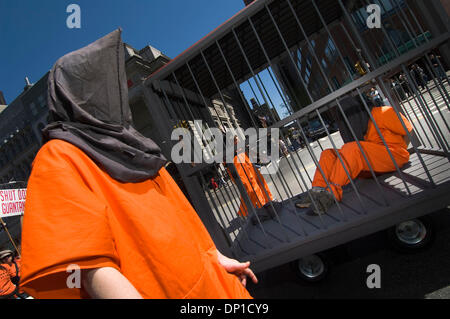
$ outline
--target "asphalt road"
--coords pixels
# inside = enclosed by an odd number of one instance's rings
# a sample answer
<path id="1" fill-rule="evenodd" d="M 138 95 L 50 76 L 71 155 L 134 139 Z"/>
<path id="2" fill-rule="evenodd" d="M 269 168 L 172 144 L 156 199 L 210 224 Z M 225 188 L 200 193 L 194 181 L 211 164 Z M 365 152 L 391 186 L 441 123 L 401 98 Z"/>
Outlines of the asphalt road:
<path id="1" fill-rule="evenodd" d="M 431 246 L 423 251 L 412 254 L 400 254 L 392 249 L 384 233 L 379 233 L 359 239 L 340 247 L 333 251 L 333 257 L 335 264 L 330 267 L 329 275 L 321 283 L 306 283 L 299 279 L 288 264 L 265 271 L 257 275 L 260 281 L 257 285 L 250 283 L 247 288 L 254 298 L 317 299 L 352 298 L 415 298 L 450 299 L 450 209 L 432 214 L 436 232 L 435 240 Z M 369 289 L 366 284 L 369 275 L 366 271 L 369 264 L 378 264 L 381 269 L 381 288 Z"/>

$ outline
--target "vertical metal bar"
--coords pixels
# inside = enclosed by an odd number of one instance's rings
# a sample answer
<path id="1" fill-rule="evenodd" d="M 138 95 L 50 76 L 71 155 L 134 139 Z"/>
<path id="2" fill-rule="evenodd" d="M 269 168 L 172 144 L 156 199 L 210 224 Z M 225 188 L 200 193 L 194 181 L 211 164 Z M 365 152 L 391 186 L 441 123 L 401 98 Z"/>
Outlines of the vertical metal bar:
<path id="1" fill-rule="evenodd" d="M 242 94 L 240 89 L 233 74 L 226 58 L 218 41 L 216 41 L 216 44 L 221 54 L 222 58 L 225 63 L 229 73 L 233 80 L 235 86 L 243 102 L 244 102 L 244 106 L 247 106 L 245 102 L 245 98 Z M 296 215 L 305 236 L 307 236 L 307 233 L 302 224 L 299 217 L 295 214 Z M 271 176 L 269 175 L 279 195 L 280 197 L 281 195 L 278 189 Z M 302 179 L 304 179 L 303 178 L 299 169 L 299 171 L 300 175 Z M 251 114 L 247 107 L 246 108 L 250 115 Z M 302 186 L 300 184 L 300 188 L 303 190 Z M 308 174 L 306 170 L 306 167 L 304 171 Z M 304 166 L 302 161 L 300 160 L 301 162 L 303 166 Z M 256 125 L 253 121 L 255 127 L 257 126 Z M 295 160 L 294 163 L 295 165 Z"/>
<path id="2" fill-rule="evenodd" d="M 363 209 L 364 214 L 367 214 L 367 212 L 364 205 L 359 193 L 354 183 L 351 175 L 346 166 L 346 164 L 342 158 L 332 138 L 329 133 L 328 129 L 326 127 L 322 117 L 319 112 L 316 108 L 316 113 L 318 116 L 322 124 L 326 131 L 328 137 L 333 147 L 334 151 L 338 158 L 348 178 L 351 185 L 354 190 L 357 197 L 361 205 L 362 211 Z M 361 153 L 363 153 L 364 152 L 362 148 L 360 148 Z M 341 187 L 345 185 L 340 185 Z M 360 147 L 358 142 L 357 146 L 358 145 Z"/>
<path id="3" fill-rule="evenodd" d="M 273 109 L 275 109 L 275 105 L 274 105 L 272 100 L 266 89 L 262 80 L 260 78 L 258 73 L 257 76 L 257 77 L 261 85 L 264 90 L 265 94 L 268 98 L 270 103 L 271 104 Z M 289 184 L 286 183 L 287 186 L 291 194 L 293 194 L 291 188 L 290 190 Z M 286 157 L 286 160 L 291 168 L 292 170 L 292 168 L 288 159 Z M 285 138 L 284 134 L 282 133 L 282 137 Z M 269 113 L 271 111 L 270 107 L 269 109 Z M 283 131 L 280 129 L 281 133 Z M 294 175 L 295 177 L 295 174 L 293 170 Z M 274 114 L 271 115 L 274 116 Z M 277 173 L 278 175 L 278 172 Z"/>
<path id="4" fill-rule="evenodd" d="M 435 133 L 438 138 L 440 142 L 441 141 L 443 148 L 448 149 L 448 144 L 446 140 L 441 138 L 445 137 L 441 129 L 436 120 L 436 119 L 428 108 L 428 104 L 423 93 L 419 90 L 418 91 L 418 92 L 420 96 L 420 101 L 423 102 L 424 108 L 424 112 L 429 116 L 432 127 L 436 129 Z M 429 92 L 428 84 L 425 84 L 425 90 Z"/>
<path id="5" fill-rule="evenodd" d="M 422 102 L 418 93 L 417 82 L 416 84 L 415 78 L 411 77 L 409 73 L 405 71 L 405 76 L 407 77 L 408 87 L 412 95 L 414 102 L 416 105 L 417 109 L 424 120 L 426 125 L 431 133 L 437 145 L 439 145 L 438 137 L 437 136 L 435 132 L 432 128 L 429 118 L 425 115 L 423 110 L 421 106 L 422 106 Z M 412 109 L 415 113 L 415 110 L 413 106 L 411 106 Z M 427 135 L 428 136 L 427 132 L 423 132 Z M 432 148 L 434 143 L 431 143 Z M 404 70 L 406 70 L 406 66 L 405 68 Z M 414 89 L 417 88 L 417 90 Z M 420 121 L 419 118 L 418 121 Z"/>
<path id="6" fill-rule="evenodd" d="M 246 204 L 247 210 L 251 210 L 251 211 L 256 217 L 260 228 L 265 237 L 268 241 L 269 248 L 270 247 L 271 247 L 270 243 L 269 238 L 263 227 L 259 218 L 257 215 L 255 210 L 253 206 L 246 203 Z M 200 95 L 203 97 L 204 96 L 193 73 L 190 67 L 188 61 L 186 64 L 195 83 Z M 201 55 L 205 64 L 207 67 L 214 82 L 216 81 L 215 80 L 205 58 L 203 54 L 201 51 Z M 241 196 L 246 198 L 247 199 L 243 201 L 245 202 L 249 202 L 251 205 L 251 201 L 249 200 L 248 195 L 245 190 L 245 188 L 242 189 L 245 193 L 246 194 L 241 194 Z M 242 182 L 239 176 L 237 174 L 236 178 L 241 184 L 243 188 Z M 222 100 L 224 104 L 226 112 L 229 113 L 226 109 L 226 104 L 223 98 L 223 96 L 221 96 Z M 205 106 L 208 107 L 205 100 L 203 99 L 205 103 Z M 218 89 L 218 88 L 217 84 L 215 83 L 217 88 Z M 221 95 L 220 89 L 219 94 Z M 220 121 L 220 116 L 219 119 Z"/>
<path id="7" fill-rule="evenodd" d="M 172 101 L 169 98 L 166 91 L 165 90 L 161 85 L 161 88 L 160 88 L 165 98 L 168 102 L 173 107 Z M 190 142 L 192 146 L 193 141 L 191 140 Z M 194 153 L 194 156 L 196 156 L 196 153 Z M 181 120 L 178 122 L 181 123 Z M 194 150 L 195 152 L 195 148 L 194 146 Z M 184 117 L 183 114 L 182 116 Z M 177 117 L 179 117 L 178 115 Z M 185 118 L 187 118 L 186 116 Z"/>
<path id="8" fill-rule="evenodd" d="M 326 82 L 331 91 L 335 91 L 332 88 L 327 75 L 325 73 L 321 65 L 308 37 L 292 5 L 290 0 L 286 0 L 295 19 L 306 42 L 307 42 L 307 46 L 309 50 L 320 69 L 322 76 Z M 254 32 L 256 32 L 255 29 Z"/>
<path id="9" fill-rule="evenodd" d="M 247 82 L 253 94 L 253 95 L 255 98 L 259 106 L 262 105 L 257 96 L 253 88 L 253 87 L 250 82 L 250 79 L 248 79 Z"/>
<path id="10" fill-rule="evenodd" d="M 309 144 L 310 143 L 305 143 L 309 153 L 315 164 L 317 169 L 318 169 L 323 178 L 326 183 L 329 190 L 342 215 L 343 215 L 343 212 L 339 202 L 333 192 L 330 183 L 319 162 L 314 154 L 314 152 L 311 148 Z M 302 134 L 304 139 L 306 140 L 306 137 L 301 125 L 298 124 L 301 134 Z M 312 196 L 311 196 L 309 191 L 308 190 L 308 195 L 310 196 L 313 201 L 313 203 L 317 210 L 317 207 Z"/>
<path id="11" fill-rule="evenodd" d="M 243 232 L 247 238 L 247 240 L 250 240 L 250 238 L 247 231 L 244 226 L 242 220 L 239 218 L 238 218 L 241 228 L 243 231 Z M 202 181 L 206 184 L 203 176 L 201 172 L 199 175 L 200 176 Z M 222 211 L 223 211 L 225 216 L 227 216 L 224 209 L 222 204 L 220 203 L 220 199 L 219 202 L 221 205 Z M 240 242 L 238 240 L 238 244 L 241 250 L 242 250 Z M 220 216 L 220 212 L 217 210 L 216 210 L 218 215 Z M 210 193 L 209 189 L 207 187 L 207 192 Z M 259 244 L 266 248 L 262 243 Z M 228 222 L 230 221 L 227 218 Z M 230 239 L 232 242 L 231 238 L 230 236 Z M 210 195 L 209 195 L 210 197 L 212 196 Z M 215 206 L 215 201 L 214 204 Z M 228 235 L 229 237 L 229 234 Z"/>
<path id="12" fill-rule="evenodd" d="M 353 20 L 347 11 L 347 10 L 342 2 L 342 0 L 338 0 L 339 5 L 346 19 L 360 46 L 362 51 L 367 59 L 368 59 L 369 63 L 373 69 L 377 68 L 378 65 L 371 55 L 370 51 L 359 33 L 355 25 Z M 364 64 L 365 60 L 360 62 Z"/>
<path id="13" fill-rule="evenodd" d="M 217 90 L 224 104 L 225 106 L 226 104 L 220 89 L 213 74 L 207 61 L 203 53 L 203 51 L 199 51 L 205 64 Z M 270 204 L 274 210 L 277 218 L 280 224 L 281 225 L 282 225 L 281 221 L 273 206 L 271 201 L 269 201 Z M 256 212 L 257 211 L 253 211 L 256 217 L 261 225 L 262 228 L 264 228 L 259 220 L 259 218 Z M 288 242 L 290 241 L 288 236 L 283 227 L 282 228 L 285 233 L 285 236 Z M 266 191 L 263 186 L 263 189 L 267 197 L 267 191 Z M 240 176 L 236 176 L 239 180 L 240 180 Z M 244 194 L 242 195 L 247 195 L 248 197 L 248 194 Z M 241 166 L 243 167 L 242 164 L 241 162 Z M 228 114 L 228 109 L 227 112 Z M 245 173 L 245 168 L 244 171 Z"/>
<path id="14" fill-rule="evenodd" d="M 302 76 L 295 63 L 284 38 L 267 4 L 266 3 L 265 7 L 273 23 L 289 57 L 294 67 L 297 72 L 303 87 L 306 91 L 310 100 L 314 101 L 308 89 L 303 80 Z M 339 202 L 336 198 L 326 177 L 326 176 L 312 150 L 311 149 L 303 129 L 297 120 L 296 122 L 299 128 L 306 143 L 305 144 L 316 166 L 319 170 L 324 178 L 333 197 L 340 210 L 341 208 Z M 308 195 L 309 195 L 315 208 L 318 209 L 314 199 L 308 191 Z"/>
<path id="15" fill-rule="evenodd" d="M 340 102 L 336 99 L 337 105 L 337 106 L 343 117 L 345 122 L 351 133 L 360 150 L 362 150 L 361 154 L 364 158 L 364 159 L 368 166 L 372 176 L 379 190 L 382 195 L 385 205 L 385 206 L 389 206 L 389 202 L 387 200 L 384 189 L 381 186 L 379 182 L 377 177 L 364 149 L 362 147 L 347 117 L 341 106 Z"/>
<path id="16" fill-rule="evenodd" d="M 345 61 L 340 51 L 340 50 L 336 44 L 336 42 L 331 34 L 329 29 L 318 8 L 315 2 L 315 0 L 311 0 L 311 2 L 313 5 L 329 37 L 333 42 L 336 48 L 341 61 L 347 70 L 348 73 L 351 79 L 354 80 L 354 78 L 351 71 Z"/>
<path id="17" fill-rule="evenodd" d="M 253 77 L 254 79 L 255 77 L 255 75 L 250 63 L 240 42 L 236 34 L 234 29 L 232 29 L 233 34 L 243 56 L 246 62 L 248 67 L 250 70 Z M 319 215 L 322 221 L 323 227 L 326 228 L 325 224 L 323 222 L 322 217 L 323 216 Z M 261 93 L 262 91 L 257 81 L 255 81 L 257 84 L 260 91 Z M 266 104 L 268 105 L 268 103 L 266 100 Z M 283 135 L 282 131 L 280 130 L 282 135 Z M 264 94 L 263 97 L 265 100 Z M 289 54 L 289 51 L 288 52 Z M 295 64 L 294 65 L 295 67 Z M 309 95 L 309 92 L 308 93 Z M 334 194 L 333 195 L 334 197 Z"/>
<path id="18" fill-rule="evenodd" d="M 313 49 L 298 17 L 292 5 L 291 4 L 290 0 L 287 1 L 300 29 L 308 44 L 308 46 L 312 52 L 320 70 L 324 77 L 331 92 L 334 91 L 321 65 L 318 61 L 317 57 Z M 379 183 L 372 169 L 371 165 L 366 156 L 365 152 L 361 146 L 354 133 L 353 133 L 354 137 L 361 152 L 368 165 L 371 171 L 374 178 L 381 191 L 382 189 Z M 336 147 L 331 137 L 331 136 L 326 128 L 322 118 L 321 119 L 320 113 L 316 110 L 322 123 L 333 146 L 337 154 L 340 153 L 336 151 Z M 365 212 L 365 210 L 358 192 L 351 178 L 350 174 L 346 171 L 350 181 L 363 207 L 363 211 Z M 348 126 L 352 132 L 354 131 L 349 124 L 345 113 L 341 110 L 346 121 Z M 339 155 L 338 156 L 345 170 L 347 170 L 343 163 Z M 384 196 L 384 192 L 382 191 L 383 197 L 385 200 L 386 204 L 388 204 Z M 336 99 L 339 109 L 340 107 L 339 101 Z"/>
<path id="19" fill-rule="evenodd" d="M 435 133 L 436 135 L 437 140 L 438 144 L 440 144 L 444 152 L 449 159 L 450 155 L 443 142 L 440 135 L 439 134 L 436 130 L 436 128 L 433 123 L 426 109 L 426 107 L 423 100 L 422 101 L 422 96 L 420 92 L 417 87 L 415 82 L 411 81 L 411 76 L 406 71 L 406 69 L 404 65 L 402 65 L 402 68 L 406 74 L 406 75 L 409 80 L 413 85 L 413 89 L 418 98 L 420 106 L 422 109 L 422 111 L 428 120 L 430 125 L 431 125 L 431 131 Z"/>
<path id="20" fill-rule="evenodd" d="M 404 3 L 409 12 L 419 29 L 422 35 L 424 36 L 425 42 L 429 42 L 429 41 L 426 36 L 422 27 L 417 18 L 409 6 L 407 2 L 408 1 L 404 1 Z M 394 0 L 397 1 L 399 0 Z"/>
<path id="21" fill-rule="evenodd" d="M 261 48 L 263 52 L 267 62 L 269 64 L 270 68 L 273 68 L 272 64 L 265 49 L 261 40 L 250 18 L 248 20 L 256 37 Z M 285 105 L 289 105 L 286 99 L 286 96 L 284 96 L 284 92 L 282 93 L 279 88 L 276 82 L 271 74 L 270 70 L 268 69 L 271 76 L 272 81 L 273 81 L 276 88 Z M 312 181 L 305 167 L 298 154 L 295 152 L 301 163 L 304 168 L 305 172 L 309 179 L 311 183 Z M 300 175 L 302 173 L 301 172 L 295 164 L 295 160 L 294 159 L 294 164 L 298 171 Z M 300 187 L 303 192 L 303 189 L 299 181 L 297 180 L 299 183 Z M 309 141 L 305 141 L 306 144 Z M 290 165 L 291 169 L 293 168 Z M 296 176 L 294 172 L 293 172 L 295 176 Z M 273 103 L 272 104 L 274 107 Z"/>
<path id="22" fill-rule="evenodd" d="M 182 94 L 183 99 L 186 105 L 188 112 L 191 116 L 195 126 L 198 132 L 204 135 L 204 131 L 203 130 L 198 124 L 195 120 L 195 118 L 192 112 L 190 105 L 187 100 L 186 96 L 184 92 L 184 88 L 181 87 L 179 82 L 174 72 L 172 72 L 172 76 L 175 80 L 176 84 L 180 89 Z M 202 144 L 202 156 L 203 154 L 203 150 L 207 149 L 205 150 L 212 159 L 214 156 L 207 146 L 207 143 L 203 140 L 203 136 L 200 136 L 200 137 Z"/>
<path id="23" fill-rule="evenodd" d="M 231 198 L 233 205 L 234 203 L 233 208 L 236 209 L 236 212 L 240 211 L 239 210 L 239 205 L 238 201 L 240 198 L 240 196 L 238 190 L 235 189 L 235 185 L 233 183 L 232 186 L 228 185 L 228 183 L 227 182 L 227 186 L 230 186 L 230 192 L 232 196 L 228 196 Z M 225 172 L 228 176 L 228 178 L 230 178 L 228 173 L 224 171 L 222 171 L 222 176 Z M 240 217 L 237 213 L 236 216 L 240 218 Z M 237 205 L 237 209 L 236 208 Z"/>
<path id="24" fill-rule="evenodd" d="M 253 77 L 263 98 L 266 104 L 269 108 L 270 111 L 269 103 L 266 99 L 262 89 L 256 78 L 254 71 L 253 71 L 250 63 L 246 54 L 234 29 L 233 27 L 232 32 L 233 34 L 235 39 L 246 62 L 247 66 L 251 72 L 252 76 Z M 284 133 L 283 135 L 282 130 L 280 130 L 282 135 L 282 138 L 284 138 Z"/>
<path id="25" fill-rule="evenodd" d="M 359 96 L 362 101 L 367 112 L 376 130 L 386 149 L 388 153 L 388 154 L 392 161 L 404 185 L 407 190 L 409 195 L 411 195 L 411 192 L 407 184 L 399 167 L 396 161 L 379 128 L 370 110 L 359 89 L 360 88 L 355 89 L 357 90 Z"/>
<path id="26" fill-rule="evenodd" d="M 228 203 L 229 202 L 226 202 L 227 206 L 228 207 L 230 212 L 231 212 L 230 215 L 231 216 L 237 215 L 236 212 L 239 211 L 239 207 L 236 208 L 236 207 L 230 197 L 227 191 L 225 191 L 233 209 L 233 210 L 230 209 Z M 227 200 L 223 194 L 224 193 L 222 189 L 220 187 L 219 190 L 221 194 L 225 201 Z M 231 221 L 229 220 L 228 220 L 229 222 Z"/>
<path id="27" fill-rule="evenodd" d="M 414 143 L 411 143 L 418 157 L 421 164 L 424 169 L 429 180 L 433 187 L 435 187 L 436 186 L 428 169 L 426 166 L 421 154 L 420 153 Z M 399 112 L 396 107 L 393 104 L 392 107 L 396 114 L 398 118 L 410 141 L 412 140 L 412 137 L 401 117 Z M 392 99 L 389 92 L 385 87 L 385 86 L 384 82 L 380 79 L 379 80 L 380 85 L 384 88 L 389 97 L 388 98 Z"/>
<path id="28" fill-rule="evenodd" d="M 397 99 L 400 107 L 400 109 L 402 109 L 404 114 L 413 127 L 415 132 L 417 136 L 420 141 L 421 145 L 424 145 L 425 147 L 425 141 L 423 140 L 421 135 L 410 115 L 408 111 L 404 105 L 404 103 L 396 89 L 393 89 L 392 91 Z M 400 84 L 398 84 L 399 88 L 403 90 L 403 89 Z"/>
<path id="29" fill-rule="evenodd" d="M 389 45 L 393 48 L 396 58 L 397 57 L 401 55 L 398 50 L 395 44 L 392 40 L 391 38 L 385 29 L 382 19 L 381 18 L 381 23 L 380 28 L 382 31 L 385 37 L 388 41 Z M 368 5 L 372 4 L 367 0 L 362 0 Z M 315 0 L 311 0 L 313 1 Z"/>
<path id="30" fill-rule="evenodd" d="M 270 68 L 267 69 L 272 81 L 273 82 L 275 87 L 277 91 L 280 96 L 281 97 L 282 97 L 281 93 L 281 89 L 279 86 L 279 85 L 275 79 L 276 76 L 273 74 L 272 73 L 272 66 L 270 62 L 269 61 Z M 291 105 L 289 105 L 291 104 L 286 102 L 286 103 L 283 104 L 286 105 L 286 109 L 287 108 L 290 115 L 294 113 L 294 112 Z"/>
<path id="31" fill-rule="evenodd" d="M 450 105 L 449 107 L 450 97 L 445 87 L 445 83 L 442 80 L 440 76 L 436 71 L 427 53 L 426 55 L 425 55 L 426 59 L 426 66 L 428 62 L 428 64 L 433 72 L 429 72 L 433 75 L 437 75 L 433 77 L 433 81 L 436 87 L 439 91 L 443 98 L 448 110 L 450 111 Z M 437 57 L 435 55 L 435 58 L 438 63 L 438 68 L 441 68 L 442 72 L 446 75 L 445 69 L 442 66 L 442 65 Z M 441 87 L 439 86 L 442 86 L 443 93 L 441 90 Z M 436 77 L 438 81 L 438 83 L 436 83 L 436 82 Z M 445 97 L 444 95 L 445 92 Z"/>
<path id="32" fill-rule="evenodd" d="M 236 34 L 234 33 L 236 40 L 246 61 L 251 72 L 253 77 L 255 77 L 255 75 L 252 69 L 244 50 L 243 49 L 238 38 Z M 265 98 L 264 94 L 262 92 L 261 88 L 256 80 L 255 81 L 264 99 L 266 104 L 268 105 L 268 103 Z M 320 216 L 322 227 L 326 228 L 326 226 L 323 221 L 322 217 Z M 282 181 L 280 182 L 285 190 L 285 191 L 288 196 L 288 193 Z M 282 136 L 283 139 L 284 137 L 284 135 L 280 129 Z M 290 201 L 292 200 L 290 199 L 289 199 Z M 281 197 L 281 192 L 280 195 Z"/>
<path id="33" fill-rule="evenodd" d="M 388 15 L 388 12 L 385 7 L 383 3 L 383 1 L 379 0 L 378 1 L 379 5 L 382 7 L 386 15 L 386 16 L 390 16 L 388 18 L 393 27 L 395 26 L 394 22 L 391 16 Z M 401 40 L 402 46 L 403 44 L 406 50 L 406 43 L 404 42 L 402 37 L 400 37 L 400 42 Z M 398 50 L 399 55 L 401 55 L 399 51 Z M 403 25 L 405 28 L 404 24 Z M 408 31 L 407 29 L 406 31 Z"/>
<path id="34" fill-rule="evenodd" d="M 419 47 L 421 45 L 417 42 L 416 44 L 416 39 L 414 34 L 413 36 L 414 30 L 411 25 L 409 20 L 407 18 L 404 11 L 397 2 L 397 4 L 395 6 L 392 0 L 389 0 L 391 5 L 393 8 L 396 7 L 401 16 L 400 20 L 401 20 L 404 27 L 408 34 L 408 35 L 414 43 L 415 47 Z M 408 25 L 405 25 L 405 21 L 406 23 Z M 410 31 L 411 28 L 411 33 Z"/>
<path id="35" fill-rule="evenodd" d="M 445 125 L 447 129 L 447 131 L 450 131 L 449 125 L 448 125 L 446 120 L 441 111 L 439 105 L 436 101 L 433 95 L 431 90 L 428 86 L 428 83 L 426 86 L 426 89 L 432 100 Z M 429 73 L 429 74 L 433 75 L 433 73 L 428 64 L 426 63 L 425 62 L 425 67 Z M 436 87 L 440 93 L 438 86 L 438 85 L 435 81 L 434 77 L 433 80 L 433 81 L 436 86 Z M 449 144 L 444 140 L 446 142 L 447 148 L 449 148 Z"/>
<path id="36" fill-rule="evenodd" d="M 289 186 L 289 185 L 285 180 L 283 176 L 283 174 L 279 174 L 277 170 L 277 176 L 280 175 L 284 181 L 286 183 L 281 183 L 283 187 L 285 190 L 286 194 L 288 194 L 284 185 L 286 184 L 291 195 L 291 197 L 293 197 L 293 193 Z M 268 94 L 266 89 L 258 74 L 257 76 L 266 94 L 269 99 L 269 101 L 273 108 L 275 108 L 275 106 L 272 101 L 269 94 L 268 96 Z M 295 177 L 297 178 L 287 157 L 286 156 L 286 160 L 291 169 L 294 174 Z M 282 138 L 285 139 L 285 137 L 283 133 L 282 134 Z M 304 190 L 303 189 L 300 184 L 299 184 L 302 190 Z M 290 155 L 289 149 L 288 152 Z M 280 130 L 281 132 L 283 131 L 281 130 Z M 297 182 L 299 182 L 298 179 Z M 269 110 L 270 112 L 270 107 Z M 267 104 L 267 101 L 266 102 Z"/>
<path id="37" fill-rule="evenodd" d="M 433 147 L 433 143 L 432 143 L 421 122 L 415 110 L 410 101 L 410 97 L 408 95 L 407 98 L 407 102 L 411 110 L 415 117 L 416 121 L 419 125 L 431 148 Z M 409 90 L 411 95 L 414 95 L 414 93 L 410 91 L 410 86 L 408 81 L 407 79 L 408 90 Z M 403 87 L 400 84 L 400 87 L 404 95 L 406 96 L 406 92 L 405 92 Z M 406 113 L 409 113 L 407 109 L 405 108 Z M 426 145 L 424 142 L 424 146 L 426 147 Z"/>
<path id="38" fill-rule="evenodd" d="M 216 39 L 215 43 L 219 49 L 220 53 L 229 73 L 232 78 L 233 82 L 238 93 L 247 112 L 249 116 L 252 121 L 254 128 L 258 127 L 254 119 L 254 117 L 248 107 L 247 102 L 241 91 L 241 90 L 235 78 L 229 65 L 221 48 L 221 47 Z"/>
<path id="39" fill-rule="evenodd" d="M 224 229 L 226 228 L 226 224 L 216 204 L 216 202 L 211 193 L 208 186 L 206 185 L 209 185 L 205 182 L 204 178 L 200 172 L 199 176 L 200 175 L 202 182 L 206 187 L 208 196 L 210 199 L 217 214 L 218 215 Z M 229 219 L 226 217 L 228 217 L 224 210 L 223 205 L 219 206 L 222 208 L 223 214 L 226 218 L 228 223 L 229 223 Z M 229 239 L 231 243 L 232 241 L 232 240 L 228 233 L 226 233 L 226 234 Z M 220 200 L 217 195 L 216 196 L 220 204 Z"/>
<path id="40" fill-rule="evenodd" d="M 295 69 L 296 70 L 302 84 L 306 91 L 310 101 L 314 101 L 314 100 L 309 91 L 303 80 L 301 73 L 298 69 L 295 63 L 284 38 L 282 35 L 280 30 L 269 8 L 267 4 L 266 3 L 265 7 L 274 25 L 286 51 Z"/>
<path id="41" fill-rule="evenodd" d="M 448 76 L 446 72 L 445 73 L 445 69 L 442 64 L 440 60 L 436 57 L 436 59 L 438 63 L 439 66 L 444 73 L 445 75 L 446 80 L 447 78 L 447 83 L 450 84 L 450 81 Z M 450 99 L 443 83 L 442 84 L 442 85 L 446 93 L 447 98 L 450 100 Z M 442 81 L 440 80 L 439 80 L 440 82 Z"/>

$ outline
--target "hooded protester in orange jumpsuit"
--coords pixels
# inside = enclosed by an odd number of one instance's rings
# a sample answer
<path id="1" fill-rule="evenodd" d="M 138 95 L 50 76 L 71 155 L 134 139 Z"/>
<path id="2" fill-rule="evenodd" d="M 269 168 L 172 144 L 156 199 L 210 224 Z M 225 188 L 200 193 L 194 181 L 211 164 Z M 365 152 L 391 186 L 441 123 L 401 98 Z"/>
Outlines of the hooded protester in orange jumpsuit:
<path id="1" fill-rule="evenodd" d="M 273 199 L 272 195 L 266 182 L 262 175 L 252 164 L 246 152 L 241 152 L 234 156 L 233 162 L 237 172 L 251 201 L 256 208 L 260 208 Z M 241 202 L 238 213 L 241 216 L 248 216 L 248 210 L 241 195 Z M 234 144 L 237 145 L 237 138 L 235 135 Z M 231 173 L 231 177 L 234 182 L 235 181 Z"/>
<path id="2" fill-rule="evenodd" d="M 407 150 L 407 145 L 406 132 L 403 127 L 393 108 L 390 106 L 372 107 L 371 113 L 386 142 L 393 157 L 400 168 L 409 161 L 409 153 Z M 363 139 L 360 143 L 368 159 L 371 166 L 376 173 L 385 173 L 397 170 L 384 144 L 371 120 L 367 116 L 367 120 L 359 118 L 355 119 L 354 126 L 360 125 L 368 127 L 364 130 Z M 341 201 L 343 194 L 342 187 L 350 183 L 348 176 L 334 149 L 326 149 L 321 154 L 319 162 L 324 174 L 330 185 L 333 193 L 338 201 Z M 357 178 L 360 173 L 366 171 L 370 171 L 369 167 L 362 154 L 360 149 L 355 141 L 344 144 L 338 151 L 352 180 Z M 317 167 L 312 184 L 313 190 L 312 195 L 317 198 L 323 210 L 315 213 L 321 213 L 333 204 L 334 200 L 329 192 L 322 192 L 328 188 L 326 181 Z M 296 203 L 299 208 L 309 207 L 312 204 L 308 196 L 303 203 Z M 401 118 L 409 132 L 412 132 L 412 127 L 408 120 L 400 113 Z M 356 98 L 346 99 L 341 102 L 343 108 L 345 109 L 345 103 L 359 103 L 357 99 Z M 345 134 L 341 131 L 344 141 L 348 140 Z M 364 113 L 359 113 L 359 117 L 364 116 Z M 358 135 L 362 136 L 356 129 Z M 367 111 L 361 109 L 362 112 Z"/>
<path id="3" fill-rule="evenodd" d="M 224 256 L 217 249 L 207 230 L 190 204 L 164 167 L 166 161 L 155 143 L 133 129 L 128 101 L 123 46 L 119 29 L 86 47 L 65 56 L 58 60 L 50 72 L 48 81 L 49 89 L 48 104 L 52 121 L 43 131 L 45 143 L 36 156 L 29 181 L 22 233 L 22 268 L 21 285 L 32 297 L 40 298 L 251 298 L 245 287 L 247 275 L 253 282 L 257 281 L 247 262 L 242 263 Z"/>

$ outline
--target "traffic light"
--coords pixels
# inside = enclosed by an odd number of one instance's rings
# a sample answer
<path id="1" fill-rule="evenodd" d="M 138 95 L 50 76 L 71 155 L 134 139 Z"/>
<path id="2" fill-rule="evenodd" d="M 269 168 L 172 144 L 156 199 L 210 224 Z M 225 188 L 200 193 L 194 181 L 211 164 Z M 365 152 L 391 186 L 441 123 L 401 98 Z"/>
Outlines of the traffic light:
<path id="1" fill-rule="evenodd" d="M 364 75 L 368 72 L 363 68 L 361 61 L 357 61 L 355 65 L 356 70 L 357 70 L 360 75 Z"/>

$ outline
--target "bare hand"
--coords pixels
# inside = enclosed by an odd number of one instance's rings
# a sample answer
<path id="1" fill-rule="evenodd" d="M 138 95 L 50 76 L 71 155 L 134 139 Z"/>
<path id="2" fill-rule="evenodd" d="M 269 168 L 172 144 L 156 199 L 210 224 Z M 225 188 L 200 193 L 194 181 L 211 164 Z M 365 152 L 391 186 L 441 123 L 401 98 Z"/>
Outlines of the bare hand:
<path id="1" fill-rule="evenodd" d="M 238 277 L 242 284 L 245 288 L 247 281 L 247 275 L 255 284 L 259 282 L 253 271 L 249 267 L 250 263 L 249 261 L 242 263 L 234 259 L 229 258 L 223 255 L 217 250 L 218 260 L 220 264 L 224 267 L 227 272 L 233 274 Z"/>

